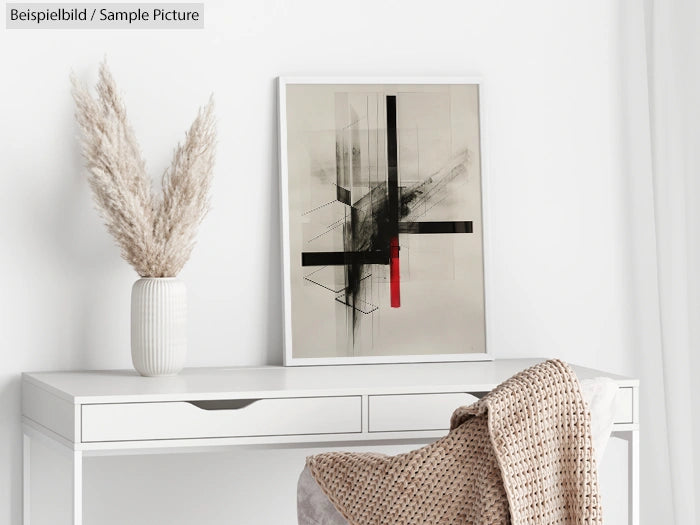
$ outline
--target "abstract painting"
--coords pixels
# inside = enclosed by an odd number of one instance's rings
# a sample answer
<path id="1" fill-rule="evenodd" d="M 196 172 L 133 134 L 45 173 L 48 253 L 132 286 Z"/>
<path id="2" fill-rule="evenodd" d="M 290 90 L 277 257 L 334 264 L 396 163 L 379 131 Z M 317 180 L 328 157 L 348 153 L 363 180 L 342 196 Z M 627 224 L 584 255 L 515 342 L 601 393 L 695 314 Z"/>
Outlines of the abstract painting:
<path id="1" fill-rule="evenodd" d="M 480 85 L 474 82 L 425 81 L 413 83 L 358 81 L 329 82 L 305 79 L 280 79 L 280 135 L 282 186 L 285 299 L 285 364 L 305 364 L 487 359 L 485 326 Z"/>

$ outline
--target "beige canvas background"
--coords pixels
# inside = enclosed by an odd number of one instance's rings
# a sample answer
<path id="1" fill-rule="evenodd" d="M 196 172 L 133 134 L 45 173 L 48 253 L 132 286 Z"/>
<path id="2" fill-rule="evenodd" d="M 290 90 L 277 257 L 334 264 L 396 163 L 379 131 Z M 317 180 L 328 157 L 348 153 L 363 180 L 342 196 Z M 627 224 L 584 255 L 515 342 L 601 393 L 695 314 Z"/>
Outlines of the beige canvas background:
<path id="1" fill-rule="evenodd" d="M 311 358 L 485 353 L 485 336 L 481 191 L 481 168 L 478 85 L 368 85 L 286 84 L 286 107 L 290 253 L 284 255 L 290 258 L 292 340 L 293 358 Z M 334 300 L 336 294 L 303 278 L 319 268 L 300 266 L 301 251 L 343 251 L 342 228 L 321 236 L 324 228 L 342 216 L 345 205 L 334 201 L 336 194 L 336 96 L 346 92 L 356 105 L 360 120 L 368 114 L 379 113 L 378 118 L 360 124 L 362 141 L 372 142 L 372 160 L 363 161 L 362 169 L 385 179 L 382 137 L 386 135 L 383 109 L 372 106 L 373 96 L 397 95 L 397 116 L 400 186 L 409 186 L 426 180 L 463 151 L 467 151 L 466 173 L 449 184 L 432 203 L 411 214 L 410 219 L 422 221 L 472 220 L 474 229 L 472 234 L 400 235 L 401 308 L 390 308 L 388 266 L 372 265 L 371 301 L 378 308 L 370 314 L 362 314 L 354 330 L 348 320 L 348 307 Z M 342 267 L 323 269 L 327 280 L 335 272 L 337 281 L 342 279 Z M 359 107 L 366 97 L 371 111 Z"/>

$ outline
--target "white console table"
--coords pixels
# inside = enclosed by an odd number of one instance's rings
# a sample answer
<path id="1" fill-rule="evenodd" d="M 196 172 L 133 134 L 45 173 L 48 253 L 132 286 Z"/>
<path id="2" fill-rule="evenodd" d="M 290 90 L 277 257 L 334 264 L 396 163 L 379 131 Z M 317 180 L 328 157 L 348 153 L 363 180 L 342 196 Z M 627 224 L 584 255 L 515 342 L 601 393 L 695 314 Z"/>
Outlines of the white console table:
<path id="1" fill-rule="evenodd" d="M 408 440 L 431 441 L 446 434 L 451 412 L 460 405 L 468 404 L 512 375 L 542 359 L 516 359 L 486 362 L 303 367 L 215 368 L 187 369 L 178 376 L 165 378 L 142 378 L 133 371 L 96 371 L 23 373 L 24 489 L 24 525 L 31 525 L 31 502 L 30 464 L 32 441 L 42 440 L 60 453 L 67 454 L 73 465 L 66 481 L 72 485 L 72 504 L 67 523 L 82 524 L 82 461 L 85 456 L 123 454 L 146 454 L 166 450 L 172 452 L 255 444 L 378 442 Z M 580 367 L 574 367 L 579 379 L 607 376 L 616 380 L 620 388 L 617 400 L 615 432 L 621 432 L 629 440 L 629 515 L 631 525 L 639 524 L 638 381 Z"/>

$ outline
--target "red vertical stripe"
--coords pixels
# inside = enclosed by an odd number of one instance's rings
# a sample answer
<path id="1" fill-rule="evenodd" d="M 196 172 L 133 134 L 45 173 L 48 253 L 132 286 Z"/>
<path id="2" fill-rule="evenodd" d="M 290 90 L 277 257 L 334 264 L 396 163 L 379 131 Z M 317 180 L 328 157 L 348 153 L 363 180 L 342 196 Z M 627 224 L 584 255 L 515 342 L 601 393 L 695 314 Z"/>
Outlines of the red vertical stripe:
<path id="1" fill-rule="evenodd" d="M 392 237 L 390 244 L 390 275 L 391 297 L 391 308 L 399 308 L 401 303 L 400 298 L 400 277 L 399 254 L 400 249 L 399 244 L 398 237 Z"/>

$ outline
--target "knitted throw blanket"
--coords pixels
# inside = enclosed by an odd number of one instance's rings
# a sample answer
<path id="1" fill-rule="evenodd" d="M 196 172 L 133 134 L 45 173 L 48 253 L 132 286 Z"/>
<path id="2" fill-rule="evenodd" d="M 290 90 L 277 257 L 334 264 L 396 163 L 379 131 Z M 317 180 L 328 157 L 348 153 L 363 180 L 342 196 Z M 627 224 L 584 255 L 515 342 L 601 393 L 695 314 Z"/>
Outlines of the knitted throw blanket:
<path id="1" fill-rule="evenodd" d="M 590 415 L 581 395 L 579 383 L 572 370 L 561 361 L 553 360 L 539 364 L 512 377 L 474 404 L 457 409 L 452 416 L 450 433 L 443 438 L 418 450 L 395 456 L 366 453 L 327 453 L 308 457 L 307 465 L 318 484 L 350 525 L 397 525 L 446 524 L 493 525 L 603 524 L 590 427 Z"/>

